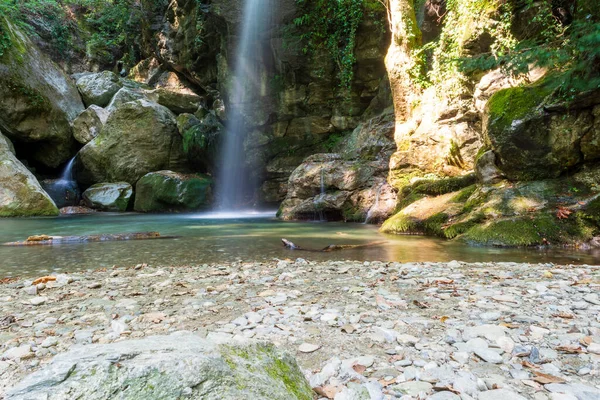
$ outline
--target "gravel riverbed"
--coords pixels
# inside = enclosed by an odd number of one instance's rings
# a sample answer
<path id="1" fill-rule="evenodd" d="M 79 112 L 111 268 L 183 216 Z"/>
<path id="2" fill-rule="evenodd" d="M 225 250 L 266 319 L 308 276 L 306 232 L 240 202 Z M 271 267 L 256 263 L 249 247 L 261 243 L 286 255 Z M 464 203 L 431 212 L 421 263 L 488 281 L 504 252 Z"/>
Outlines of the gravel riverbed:
<path id="1" fill-rule="evenodd" d="M 263 263 L 239 263 L 172 267 L 144 266 L 52 275 L 56 279 L 33 286 L 32 280 L 5 281 L 0 287 L 0 396 L 23 377 L 43 366 L 54 356 L 77 344 L 106 343 L 187 330 L 217 341 L 238 337 L 267 340 L 295 355 L 319 397 L 340 399 L 451 399 L 510 400 L 528 399 L 573 400 L 599 400 L 600 392 L 600 266 L 539 265 L 512 263 L 395 263 L 350 261 L 312 262 L 301 258 Z"/>

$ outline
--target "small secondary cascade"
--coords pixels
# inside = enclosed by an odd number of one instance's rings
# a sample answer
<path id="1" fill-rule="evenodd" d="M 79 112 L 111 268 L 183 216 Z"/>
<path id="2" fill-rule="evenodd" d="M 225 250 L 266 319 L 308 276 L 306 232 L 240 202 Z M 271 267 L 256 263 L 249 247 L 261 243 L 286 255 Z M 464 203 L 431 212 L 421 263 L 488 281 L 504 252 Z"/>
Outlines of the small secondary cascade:
<path id="1" fill-rule="evenodd" d="M 378 210 L 380 199 L 382 189 L 384 185 L 383 184 L 378 187 L 376 194 L 375 201 L 372 207 L 368 210 L 364 223 L 365 224 L 369 223 L 372 217 L 374 212 Z"/>
<path id="2" fill-rule="evenodd" d="M 76 205 L 79 198 L 79 192 L 77 183 L 73 176 L 73 170 L 76 158 L 74 156 L 66 165 L 63 170 L 60 177 L 57 179 L 47 180 L 41 182 L 44 189 L 54 201 L 59 208 Z"/>
<path id="3" fill-rule="evenodd" d="M 73 168 L 76 158 L 77 157 L 73 157 L 67 164 L 64 169 L 62 173 L 60 178 L 56 181 L 56 184 L 59 185 L 66 186 L 71 184 L 74 182 L 73 175 Z"/>
<path id="4" fill-rule="evenodd" d="M 269 31 L 272 9 L 275 4 L 273 0 L 245 0 L 241 26 L 235 58 L 235 64 L 229 95 L 229 107 L 228 118 L 220 162 L 217 184 L 217 199 L 220 210 L 234 210 L 242 207 L 247 194 L 254 189 L 249 178 L 249 173 L 245 170 L 244 141 L 247 134 L 246 117 L 256 110 L 257 99 L 266 95 L 266 78 L 261 67 L 261 56 L 265 39 L 265 33 Z"/>
<path id="5" fill-rule="evenodd" d="M 325 184 L 325 172 L 322 167 L 320 170 L 320 194 L 313 199 L 313 202 L 315 210 L 315 220 L 324 221 L 325 217 L 323 211 L 323 204 L 326 193 Z"/>

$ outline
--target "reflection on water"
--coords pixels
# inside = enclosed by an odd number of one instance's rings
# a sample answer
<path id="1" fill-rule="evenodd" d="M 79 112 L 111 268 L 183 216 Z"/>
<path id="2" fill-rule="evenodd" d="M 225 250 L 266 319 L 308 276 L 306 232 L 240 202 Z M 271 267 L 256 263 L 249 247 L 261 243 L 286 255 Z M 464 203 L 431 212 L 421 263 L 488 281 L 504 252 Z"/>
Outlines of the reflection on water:
<path id="1" fill-rule="evenodd" d="M 82 235 L 146 231 L 158 231 L 163 235 L 178 235 L 178 239 L 95 243 L 32 247 L 0 247 L 0 276 L 27 276 L 55 270 L 71 271 L 84 269 L 133 265 L 143 262 L 156 265 L 179 265 L 234 261 L 264 261 L 300 257 L 312 260 L 375 260 L 408 262 L 415 261 L 442 261 L 459 260 L 471 262 L 486 261 L 545 262 L 587 264 L 597 263 L 599 254 L 561 250 L 511 249 L 498 249 L 466 246 L 457 242 L 449 242 L 433 238 L 383 235 L 374 226 L 358 224 L 301 222 L 283 222 L 275 219 L 272 213 L 258 213 L 250 212 L 240 215 L 207 213 L 183 215 L 104 214 L 84 216 L 65 216 L 54 218 L 14 219 L 0 219 L 0 242 L 23 240 L 32 234 L 65 235 Z M 331 244 L 361 244 L 385 240 L 383 245 L 328 253 L 293 251 L 283 248 L 280 238 L 286 238 L 305 248 L 319 249 Z"/>

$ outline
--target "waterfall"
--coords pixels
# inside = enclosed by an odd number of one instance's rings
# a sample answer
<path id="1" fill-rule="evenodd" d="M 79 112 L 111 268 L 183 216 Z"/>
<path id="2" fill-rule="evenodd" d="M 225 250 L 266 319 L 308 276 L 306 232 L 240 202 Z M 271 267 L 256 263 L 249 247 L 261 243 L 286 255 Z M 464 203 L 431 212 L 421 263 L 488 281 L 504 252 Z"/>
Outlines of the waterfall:
<path id="1" fill-rule="evenodd" d="M 40 181 L 41 185 L 54 201 L 59 208 L 67 206 L 77 205 L 80 195 L 78 186 L 73 176 L 73 169 L 76 157 L 73 157 L 66 165 L 63 170 L 60 177 L 57 179 L 49 179 Z"/>
<path id="2" fill-rule="evenodd" d="M 64 169 L 58 181 L 56 182 L 57 184 L 65 186 L 72 183 L 74 181 L 73 176 L 73 168 L 75 161 L 76 157 L 73 157 L 67 164 Z"/>
<path id="3" fill-rule="evenodd" d="M 225 137 L 221 153 L 220 166 L 217 176 L 217 200 L 221 209 L 228 210 L 239 209 L 243 204 L 247 193 L 254 189 L 251 185 L 248 172 L 245 167 L 244 146 L 244 140 L 247 134 L 246 117 L 255 109 L 260 96 L 266 96 L 266 87 L 265 80 L 261 72 L 261 58 L 263 50 L 264 34 L 269 31 L 270 15 L 274 5 L 272 0 L 245 0 L 239 38 L 234 61 L 234 72 L 229 93 L 229 106 Z"/>
<path id="4" fill-rule="evenodd" d="M 379 205 L 381 192 L 383 187 L 384 187 L 384 183 L 378 187 L 378 188 L 376 192 L 376 196 L 374 204 L 368 211 L 364 223 L 365 224 L 369 223 L 372 217 L 373 212 L 378 210 Z"/>

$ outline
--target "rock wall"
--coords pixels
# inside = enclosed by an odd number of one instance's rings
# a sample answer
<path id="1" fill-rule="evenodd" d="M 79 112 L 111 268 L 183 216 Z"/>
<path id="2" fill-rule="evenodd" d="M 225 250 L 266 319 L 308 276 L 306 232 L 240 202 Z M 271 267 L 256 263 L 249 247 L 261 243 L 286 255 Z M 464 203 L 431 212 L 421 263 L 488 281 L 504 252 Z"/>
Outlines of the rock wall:
<path id="1" fill-rule="evenodd" d="M 0 30 L 8 37 L 8 42 L 0 58 L 0 128 L 15 144 L 21 156 L 43 167 L 56 168 L 71 158 L 76 153 L 70 124 L 84 108 L 77 89 L 69 77 L 34 45 L 24 32 L 4 18 L 0 16 Z"/>
<path id="2" fill-rule="evenodd" d="M 288 177 L 304 158 L 315 153 L 332 150 L 328 141 L 332 136 L 350 132 L 363 120 L 362 116 L 376 97 L 386 79 L 383 57 L 388 45 L 386 31 L 375 27 L 377 21 L 365 20 L 359 30 L 356 48 L 356 72 L 350 95 L 342 93 L 336 81 L 336 67 L 330 56 L 323 54 L 306 55 L 302 50 L 301 33 L 293 22 L 300 12 L 295 0 L 284 0 L 272 4 L 273 13 L 272 24 L 264 28 L 267 39 L 261 54 L 257 54 L 263 90 L 260 97 L 248 100 L 253 105 L 246 116 L 246 126 L 249 133 L 244 145 L 251 180 L 255 181 L 261 188 L 255 196 L 255 202 L 279 203 L 286 195 Z M 160 15 L 154 14 L 149 18 L 146 39 L 146 54 L 157 61 L 147 60 L 133 70 L 135 76 L 149 83 L 153 79 L 142 65 L 154 65 L 155 70 L 166 69 L 176 71 L 187 79 L 204 99 L 206 108 L 218 117 L 222 125 L 226 125 L 227 114 L 231 107 L 229 92 L 233 56 L 241 19 L 243 3 L 224 0 L 205 2 L 176 0 Z M 385 106 L 372 105 L 373 113 L 384 110 Z"/>
<path id="3" fill-rule="evenodd" d="M 429 0 L 416 8 L 411 0 L 391 0 L 393 39 L 386 61 L 394 97 L 396 124 L 395 138 L 397 150 L 391 158 L 389 181 L 398 191 L 397 214 L 382 225 L 383 232 L 427 234 L 464 240 L 470 243 L 499 246 L 563 245 L 583 245 L 599 233 L 597 201 L 600 189 L 594 182 L 598 171 L 597 92 L 572 93 L 568 101 L 560 97 L 558 88 L 568 77 L 535 67 L 517 74 L 508 74 L 505 70 L 480 68 L 473 71 L 461 67 L 457 60 L 466 64 L 502 45 L 501 40 L 518 40 L 519 36 L 534 35 L 539 30 L 534 19 L 521 19 L 525 10 L 515 7 L 510 15 L 499 3 L 462 0 L 451 4 Z"/>

